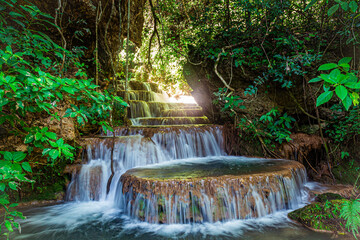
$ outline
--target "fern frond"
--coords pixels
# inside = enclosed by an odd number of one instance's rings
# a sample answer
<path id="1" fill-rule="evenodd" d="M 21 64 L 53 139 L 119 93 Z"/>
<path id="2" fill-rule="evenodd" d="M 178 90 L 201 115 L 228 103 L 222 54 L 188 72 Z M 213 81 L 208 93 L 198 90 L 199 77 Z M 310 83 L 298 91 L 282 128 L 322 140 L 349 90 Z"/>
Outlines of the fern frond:
<path id="1" fill-rule="evenodd" d="M 360 226 L 360 199 L 356 199 L 354 200 L 350 200 L 343 203 L 340 212 L 340 217 L 346 220 L 346 227 L 348 231 L 352 233 L 357 240 L 356 234 L 359 234 Z"/>

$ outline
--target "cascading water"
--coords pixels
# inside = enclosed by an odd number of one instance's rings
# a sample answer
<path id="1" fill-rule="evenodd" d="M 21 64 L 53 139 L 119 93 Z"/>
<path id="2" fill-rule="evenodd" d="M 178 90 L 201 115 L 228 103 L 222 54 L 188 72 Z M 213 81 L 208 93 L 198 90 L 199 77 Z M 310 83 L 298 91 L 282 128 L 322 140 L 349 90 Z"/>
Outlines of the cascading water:
<path id="1" fill-rule="evenodd" d="M 281 160 L 272 160 L 226 156 L 223 145 L 223 132 L 221 126 L 201 124 L 197 118 L 204 118 L 200 107 L 192 102 L 184 103 L 174 103 L 153 84 L 130 81 L 131 90 L 127 93 L 132 107 L 129 112 L 133 122 L 140 125 L 127 128 L 115 128 L 115 138 L 112 132 L 97 138 L 83 139 L 88 143 L 83 155 L 83 163 L 80 169 L 74 168 L 73 176 L 67 190 L 67 203 L 43 208 L 32 209 L 25 213 L 29 218 L 22 223 L 22 235 L 14 234 L 16 239 L 62 240 L 73 239 L 127 239 L 131 240 L 166 239 L 239 239 L 244 237 L 249 240 L 264 239 L 287 239 L 328 240 L 329 236 L 294 226 L 286 216 L 288 209 L 294 209 L 305 200 L 300 198 L 306 196 L 302 190 L 306 177 L 303 166 L 296 162 Z M 166 122 L 169 126 L 148 125 Z M 195 121 L 196 125 L 188 124 Z"/>
<path id="2" fill-rule="evenodd" d="M 235 157 L 227 157 L 224 151 L 222 127 L 214 125 L 188 125 L 192 123 L 202 124 L 209 122 L 202 114 L 201 107 L 193 103 L 170 103 L 154 85 L 136 82 L 131 82 L 132 91 L 128 92 L 130 101 L 130 115 L 133 127 L 115 129 L 115 138 L 112 132 L 102 138 L 94 139 L 92 144 L 87 146 L 87 161 L 73 178 L 67 189 L 67 200 L 88 201 L 108 201 L 115 205 L 125 214 L 132 218 L 152 223 L 183 224 L 195 222 L 213 222 L 262 217 L 280 210 L 295 207 L 300 201 L 302 187 L 306 180 L 306 175 L 302 164 L 276 160 L 266 163 L 265 171 L 258 171 L 257 166 L 264 166 L 264 160 Z M 191 172 L 183 172 L 180 177 L 176 175 L 187 168 Z M 151 175 L 152 170 L 156 172 L 156 177 Z M 165 173 L 170 173 L 170 176 L 161 176 Z M 191 164 L 181 164 L 190 160 Z M 197 169 L 196 175 L 191 171 Z M 165 167 L 156 164 L 166 164 Z M 161 125 L 172 125 L 167 127 Z"/>
<path id="3" fill-rule="evenodd" d="M 116 136 L 119 136 L 114 140 L 113 159 L 115 173 L 108 198 L 115 196 L 115 187 L 113 186 L 118 180 L 121 174 L 134 167 L 154 164 L 173 160 L 197 157 L 220 156 L 225 154 L 222 147 L 223 140 L 222 133 L 222 127 L 218 126 L 203 126 L 201 127 L 190 127 L 166 129 L 161 128 L 157 129 L 142 128 L 134 129 L 122 128 L 116 129 Z M 92 200 L 105 200 L 107 182 L 111 174 L 111 159 L 112 143 L 113 139 L 109 138 L 103 139 L 94 139 L 93 143 L 87 146 L 87 163 L 83 165 L 79 173 L 74 176 L 68 187 L 67 194 L 67 200 L 87 201 Z M 151 133 L 154 134 L 150 137 L 145 137 Z"/>
<path id="4" fill-rule="evenodd" d="M 171 102 L 169 96 L 158 89 L 158 87 L 154 84 L 145 83 L 134 81 L 130 81 L 131 90 L 127 92 L 130 106 L 130 120 L 133 126 L 166 125 L 202 124 L 208 124 L 209 120 L 203 115 L 201 107 L 194 102 Z M 124 91 L 120 93 L 124 96 L 125 92 Z"/>
<path id="5" fill-rule="evenodd" d="M 180 162 L 163 164 L 131 169 L 121 176 L 117 191 L 124 194 L 116 195 L 116 204 L 127 214 L 133 218 L 152 223 L 181 224 L 226 221 L 238 219 L 245 219 L 262 217 L 280 210 L 297 207 L 301 201 L 301 191 L 306 179 L 304 167 L 300 163 L 283 160 L 264 160 L 235 157 L 212 157 L 203 159 L 184 160 Z"/>

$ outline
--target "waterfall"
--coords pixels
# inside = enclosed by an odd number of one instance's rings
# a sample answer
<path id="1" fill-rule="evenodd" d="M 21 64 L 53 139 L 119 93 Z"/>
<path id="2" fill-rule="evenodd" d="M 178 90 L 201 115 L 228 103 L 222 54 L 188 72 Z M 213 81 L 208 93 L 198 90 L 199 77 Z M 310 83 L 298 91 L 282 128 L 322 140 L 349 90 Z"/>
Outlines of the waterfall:
<path id="1" fill-rule="evenodd" d="M 297 207 L 300 202 L 302 188 L 306 180 L 305 167 L 295 161 L 254 159 L 226 156 L 224 149 L 223 130 L 222 126 L 210 125 L 207 117 L 203 115 L 201 107 L 192 102 L 173 102 L 153 84 L 130 81 L 130 92 L 123 91 L 119 94 L 128 94 L 130 109 L 130 119 L 133 126 L 115 128 L 115 138 L 111 132 L 89 140 L 81 169 L 74 173 L 67 190 L 66 199 L 70 201 L 107 201 L 111 203 L 131 218 L 152 223 L 180 224 L 224 221 L 238 219 L 258 218 L 280 210 Z M 187 161 L 195 161 L 188 165 Z"/>
<path id="2" fill-rule="evenodd" d="M 160 165 L 131 169 L 121 176 L 116 192 L 121 194 L 117 194 L 115 200 L 116 205 L 132 218 L 152 223 L 181 224 L 224 221 L 240 219 L 247 219 L 263 217 L 276 211 L 298 207 L 301 202 L 301 192 L 306 179 L 305 168 L 297 162 L 282 160 L 267 160 L 252 159 L 252 164 L 241 165 L 247 159 L 236 157 L 216 157 L 199 164 L 199 159 L 187 166 L 179 163 L 179 166 L 166 164 L 165 166 Z M 280 165 L 275 168 L 271 167 L 270 172 L 259 175 L 250 172 L 259 165 L 264 165 L 264 161 L 268 166 L 275 165 Z M 235 165 L 240 163 L 240 167 L 246 167 L 249 171 L 238 176 L 229 174 L 228 168 Z M 192 174 L 194 169 L 204 170 L 204 163 L 208 166 L 214 166 L 215 173 L 208 172 L 202 176 L 194 175 L 187 177 Z M 181 179 L 174 177 L 173 172 L 183 176 Z M 178 173 L 179 169 L 189 169 L 184 172 Z M 223 176 L 217 173 L 223 173 L 225 167 L 226 174 Z M 171 174 L 162 174 L 166 170 Z"/>
<path id="3" fill-rule="evenodd" d="M 125 171 L 134 167 L 154 164 L 179 159 L 198 157 L 217 156 L 224 155 L 222 130 L 222 126 L 201 126 L 203 127 L 165 128 L 154 129 L 144 128 L 131 129 L 127 128 L 119 128 L 114 131 L 118 137 L 115 140 L 113 155 L 115 175 L 112 182 L 116 182 Z M 109 196 L 106 196 L 106 185 L 111 173 L 111 164 L 112 138 L 98 139 L 94 139 L 92 144 L 87 146 L 86 163 L 82 165 L 80 172 L 72 178 L 72 180 L 68 187 L 66 199 L 79 201 L 104 200 L 114 195 L 115 187 L 111 185 Z M 152 137 L 147 137 L 150 133 L 152 133 Z"/>

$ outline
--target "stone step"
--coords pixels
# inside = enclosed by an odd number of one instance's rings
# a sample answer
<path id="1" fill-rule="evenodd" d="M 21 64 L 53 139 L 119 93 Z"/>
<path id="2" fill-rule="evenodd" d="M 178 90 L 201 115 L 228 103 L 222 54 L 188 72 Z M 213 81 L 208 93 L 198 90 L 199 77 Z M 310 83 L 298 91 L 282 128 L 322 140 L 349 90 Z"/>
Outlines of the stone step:
<path id="1" fill-rule="evenodd" d="M 165 117 L 199 117 L 204 116 L 203 112 L 201 107 L 197 109 L 174 109 L 164 110 L 162 114 Z"/>
<path id="2" fill-rule="evenodd" d="M 142 118 L 130 119 L 132 123 L 134 126 L 139 125 L 145 126 L 154 125 L 176 125 L 197 124 L 206 124 L 210 123 L 207 117 L 203 116 L 204 117 L 152 117 Z"/>
<path id="3" fill-rule="evenodd" d="M 141 90 L 152 91 L 157 93 L 161 93 L 161 91 L 158 85 L 159 84 L 146 82 L 134 81 L 129 81 L 129 88 L 132 90 Z"/>
<path id="4" fill-rule="evenodd" d="M 137 101 L 154 102 L 158 102 L 165 101 L 167 97 L 165 93 L 157 93 L 152 91 L 140 90 L 129 90 L 127 94 L 128 96 L 128 101 Z M 121 98 L 125 99 L 125 92 L 124 90 L 120 90 L 119 92 L 118 90 L 118 96 L 123 97 Z"/>
<path id="5" fill-rule="evenodd" d="M 164 113 L 169 110 L 181 110 L 182 112 L 190 110 L 196 110 L 198 111 L 203 109 L 196 104 L 180 103 L 176 103 L 154 102 L 148 102 L 136 100 L 131 100 L 133 101 L 129 101 L 130 107 L 130 117 L 132 118 L 153 117 L 161 117 L 172 116 L 167 113 Z M 184 115 L 187 116 L 192 116 L 190 115 Z"/>

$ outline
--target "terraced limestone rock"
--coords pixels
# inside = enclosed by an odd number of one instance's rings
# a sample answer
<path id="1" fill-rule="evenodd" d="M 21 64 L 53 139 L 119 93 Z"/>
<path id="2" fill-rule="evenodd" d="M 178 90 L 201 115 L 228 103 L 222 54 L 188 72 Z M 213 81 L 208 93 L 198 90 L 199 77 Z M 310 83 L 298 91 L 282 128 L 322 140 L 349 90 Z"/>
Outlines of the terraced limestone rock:
<path id="1" fill-rule="evenodd" d="M 129 86 L 131 90 L 126 92 L 122 90 L 118 92 L 118 96 L 125 97 L 126 93 L 130 104 L 129 118 L 133 126 L 169 125 L 178 125 L 201 124 L 208 124 L 209 120 L 204 115 L 201 107 L 196 102 L 178 102 L 170 99 L 166 93 L 162 92 L 156 84 L 136 81 L 130 81 Z"/>
<path id="2" fill-rule="evenodd" d="M 181 223 L 226 221 L 236 219 L 244 219 L 261 217 L 279 210 L 295 207 L 301 202 L 301 190 L 306 178 L 305 170 L 303 165 L 295 161 L 279 160 L 253 159 L 237 157 L 213 157 L 206 160 L 198 159 L 131 169 L 121 176 L 119 184 L 116 191 L 118 192 L 116 201 L 119 207 L 127 214 L 133 218 L 151 223 L 164 223 L 168 224 Z"/>

